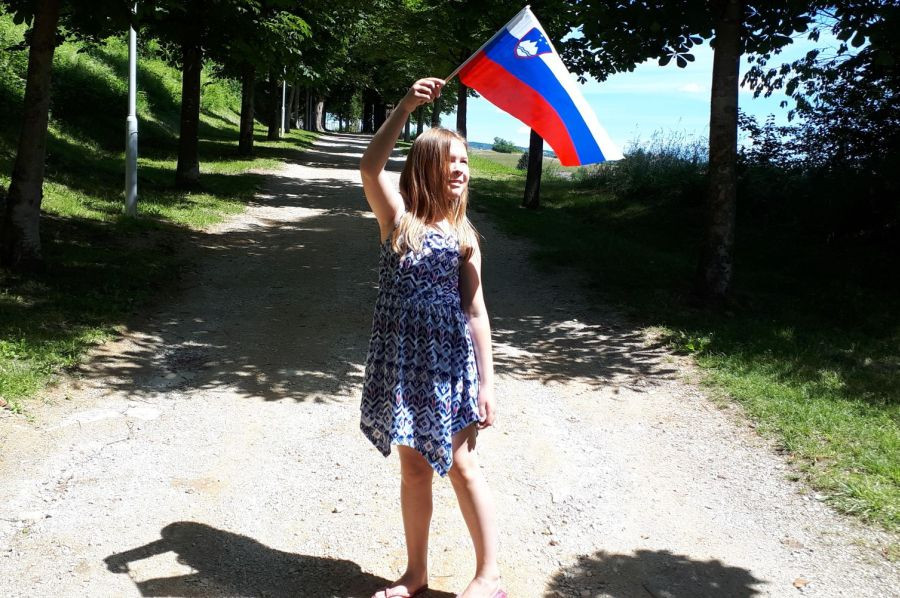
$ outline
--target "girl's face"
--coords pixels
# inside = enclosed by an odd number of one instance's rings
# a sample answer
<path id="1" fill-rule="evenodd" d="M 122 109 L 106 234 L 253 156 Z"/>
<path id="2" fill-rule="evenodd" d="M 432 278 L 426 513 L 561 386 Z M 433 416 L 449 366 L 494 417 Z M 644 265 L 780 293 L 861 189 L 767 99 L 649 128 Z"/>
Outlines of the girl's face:
<path id="1" fill-rule="evenodd" d="M 452 139 L 450 147 L 450 175 L 448 183 L 448 191 L 453 200 L 458 201 L 467 187 L 469 176 L 468 156 L 464 144 L 456 139 Z"/>

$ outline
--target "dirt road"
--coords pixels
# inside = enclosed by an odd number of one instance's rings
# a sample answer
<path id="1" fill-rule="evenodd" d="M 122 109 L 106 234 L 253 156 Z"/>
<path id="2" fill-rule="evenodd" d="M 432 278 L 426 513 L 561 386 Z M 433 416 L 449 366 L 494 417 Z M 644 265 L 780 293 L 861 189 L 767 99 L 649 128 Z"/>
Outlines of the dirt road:
<path id="1" fill-rule="evenodd" d="M 378 231 L 363 199 L 356 167 L 366 139 L 332 135 L 322 138 L 303 161 L 271 175 L 266 189 L 245 213 L 198 237 L 196 266 L 183 290 L 116 341 L 98 348 L 81 371 L 32 408 L 30 417 L 0 414 L 0 596 L 229 596 L 366 597 L 402 572 L 405 557 L 398 503 L 398 465 L 395 455 L 385 461 L 358 431 L 358 398 L 376 288 Z M 878 550 L 894 539 L 836 514 L 800 484 L 788 481 L 791 468 L 731 409 L 718 409 L 691 382 L 690 364 L 669 355 L 615 314 L 587 303 L 573 272 L 539 273 L 527 263 L 528 245 L 503 236 L 476 210 L 474 220 L 484 236 L 484 284 L 494 335 L 501 415 L 496 428 L 479 435 L 481 459 L 498 500 L 505 584 L 514 598 L 549 596 L 678 597 L 729 596 L 896 596 L 900 573 Z M 448 480 L 436 480 L 430 597 L 451 597 L 467 583 L 474 567 L 470 544 Z"/>

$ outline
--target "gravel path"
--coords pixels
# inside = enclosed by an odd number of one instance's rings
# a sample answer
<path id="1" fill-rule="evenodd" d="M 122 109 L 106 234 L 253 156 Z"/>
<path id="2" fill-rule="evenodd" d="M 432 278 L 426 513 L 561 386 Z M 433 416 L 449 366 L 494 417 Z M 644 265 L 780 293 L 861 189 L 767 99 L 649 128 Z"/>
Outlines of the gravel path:
<path id="1" fill-rule="evenodd" d="M 130 326 L 122 339 L 98 347 L 78 374 L 62 381 L 28 417 L 0 414 L 0 596 L 231 596 L 364 597 L 399 574 L 404 565 L 397 458 L 383 459 L 358 431 L 358 398 L 376 288 L 378 231 L 362 196 L 356 165 L 366 142 L 362 137 L 329 135 L 307 153 L 308 160 L 271 174 L 267 188 L 245 213 L 197 238 L 195 269 L 170 301 Z M 473 217 L 484 236 L 486 301 L 492 317 L 501 414 L 497 427 L 479 436 L 481 459 L 499 503 L 503 573 L 511 596 L 703 597 L 708 596 L 898 596 L 900 570 L 879 553 L 894 538 L 836 514 L 801 485 L 788 481 L 790 469 L 733 408 L 717 408 L 691 381 L 693 370 L 611 312 L 587 305 L 573 272 L 538 273 L 528 264 L 526 243 L 505 237 L 476 212 Z M 450 598 L 467 583 L 473 568 L 470 544 L 448 480 L 436 480 L 430 597 Z"/>

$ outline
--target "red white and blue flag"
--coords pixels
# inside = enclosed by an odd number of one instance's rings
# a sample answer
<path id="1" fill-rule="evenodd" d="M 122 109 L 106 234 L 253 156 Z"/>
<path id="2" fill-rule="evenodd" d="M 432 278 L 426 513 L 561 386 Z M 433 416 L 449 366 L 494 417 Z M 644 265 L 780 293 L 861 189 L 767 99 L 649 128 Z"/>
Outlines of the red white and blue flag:
<path id="1" fill-rule="evenodd" d="M 481 48 L 457 69 L 461 82 L 475 90 L 492 103 L 532 128 L 552 147 L 562 165 L 571 166 L 621 159 L 622 155 L 600 124 L 538 21 L 527 5 Z"/>

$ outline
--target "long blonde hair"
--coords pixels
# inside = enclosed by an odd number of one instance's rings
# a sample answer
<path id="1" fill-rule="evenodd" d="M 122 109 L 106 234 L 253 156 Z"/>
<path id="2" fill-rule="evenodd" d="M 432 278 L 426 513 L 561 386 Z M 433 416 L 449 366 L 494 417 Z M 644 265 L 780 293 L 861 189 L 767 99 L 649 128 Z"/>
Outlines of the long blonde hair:
<path id="1" fill-rule="evenodd" d="M 431 128 L 417 138 L 411 148 L 400 177 L 399 186 L 406 210 L 392 236 L 391 245 L 394 252 L 403 253 L 407 248 L 417 252 L 421 250 L 426 227 L 445 218 L 459 241 L 461 255 L 465 260 L 469 259 L 478 243 L 478 234 L 466 215 L 468 196 L 468 185 L 457 201 L 449 197 L 446 190 L 450 174 L 450 147 L 453 139 L 458 140 L 468 149 L 466 140 L 456 132 L 442 128 Z"/>

